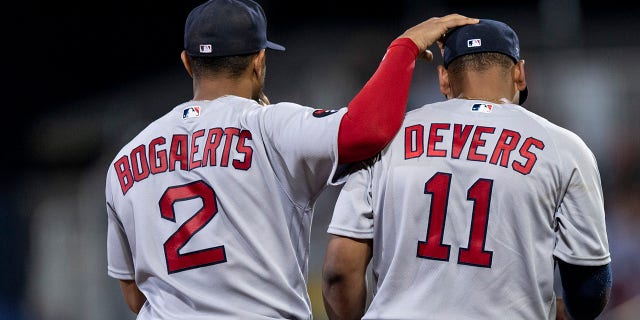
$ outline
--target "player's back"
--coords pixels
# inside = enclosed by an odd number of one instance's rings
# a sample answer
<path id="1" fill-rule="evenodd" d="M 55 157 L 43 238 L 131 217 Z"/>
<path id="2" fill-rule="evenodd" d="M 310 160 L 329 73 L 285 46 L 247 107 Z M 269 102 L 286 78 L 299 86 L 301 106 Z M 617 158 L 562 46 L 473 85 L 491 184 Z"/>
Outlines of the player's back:
<path id="1" fill-rule="evenodd" d="M 133 262 L 127 260 L 126 251 L 110 250 L 109 273 L 119 278 L 129 277 L 134 263 L 136 282 L 149 301 L 140 312 L 139 319 L 218 319 L 307 318 L 311 311 L 306 286 L 309 235 L 314 203 L 333 170 L 332 163 L 337 149 L 335 145 L 339 116 L 318 119 L 318 128 L 307 128 L 291 138 L 292 123 L 305 123 L 300 119 L 311 115 L 312 109 L 287 103 L 263 107 L 248 99 L 229 96 L 214 100 L 184 103 L 150 125 L 121 150 L 110 167 L 107 180 L 107 200 L 114 223 L 119 224 L 122 232 L 110 234 L 108 242 L 111 248 L 128 242 L 132 250 Z M 299 147 L 305 139 L 317 139 L 318 143 L 307 148 L 322 155 L 314 158 L 304 154 L 307 150 Z M 286 140 L 298 153 L 288 153 Z"/>
<path id="2" fill-rule="evenodd" d="M 573 237 L 579 238 L 592 213 L 586 213 L 576 221 L 569 213 L 578 202 L 592 202 L 596 208 L 602 205 L 601 190 L 591 190 L 592 199 L 567 193 L 570 184 L 581 183 L 582 179 L 599 179 L 593 155 L 577 136 L 516 105 L 490 103 L 472 100 L 453 99 L 445 102 L 431 104 L 409 112 L 399 133 L 371 169 L 374 234 L 373 270 L 377 275 L 376 293 L 364 319 L 388 318 L 439 319 L 546 319 L 555 316 L 555 296 L 553 290 L 554 254 L 573 262 L 589 255 L 588 249 L 577 245 L 569 250 L 556 238 L 554 230 L 560 221 Z M 585 240 L 606 241 L 591 234 L 584 234 Z M 587 169 L 577 169 L 585 163 Z"/>

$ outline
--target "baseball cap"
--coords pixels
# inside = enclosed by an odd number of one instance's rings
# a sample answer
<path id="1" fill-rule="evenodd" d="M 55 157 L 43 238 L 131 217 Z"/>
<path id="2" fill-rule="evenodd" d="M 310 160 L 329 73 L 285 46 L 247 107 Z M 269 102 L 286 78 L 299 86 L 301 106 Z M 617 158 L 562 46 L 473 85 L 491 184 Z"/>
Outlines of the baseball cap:
<path id="1" fill-rule="evenodd" d="M 185 23 L 184 38 L 184 48 L 188 55 L 199 57 L 212 57 L 247 54 L 256 52 L 266 48 L 283 51 L 285 47 L 267 40 L 266 31 L 267 23 L 263 9 L 259 4 L 251 0 L 208 0 L 193 9 L 189 14 Z"/>
<path id="2" fill-rule="evenodd" d="M 516 64 L 520 59 L 520 53 L 519 38 L 513 29 L 503 22 L 489 19 L 480 19 L 480 23 L 461 26 L 450 31 L 444 36 L 444 50 L 443 57 L 445 69 L 455 59 L 464 55 L 476 53 L 489 52 L 497 52 L 509 56 Z M 523 104 L 528 95 L 528 89 L 525 87 L 520 93 L 520 99 L 519 104 Z"/>

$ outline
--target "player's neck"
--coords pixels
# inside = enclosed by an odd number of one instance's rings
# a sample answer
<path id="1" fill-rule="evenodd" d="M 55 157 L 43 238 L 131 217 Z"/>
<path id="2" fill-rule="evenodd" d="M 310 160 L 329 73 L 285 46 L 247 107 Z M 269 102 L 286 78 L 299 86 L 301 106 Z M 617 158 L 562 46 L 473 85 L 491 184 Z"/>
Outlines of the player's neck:
<path id="1" fill-rule="evenodd" d="M 247 81 L 228 79 L 201 79 L 201 80 L 193 82 L 193 91 L 194 95 L 193 100 L 199 101 L 204 100 L 213 100 L 226 95 L 232 95 L 251 99 L 253 90 L 251 83 Z"/>
<path id="2" fill-rule="evenodd" d="M 513 82 L 508 81 L 508 79 L 501 75 L 500 69 L 494 68 L 484 72 L 468 72 L 458 85 L 454 85 L 452 89 L 456 98 L 472 100 L 481 100 L 500 104 L 505 103 L 512 103 L 515 95 L 515 88 Z"/>
<path id="3" fill-rule="evenodd" d="M 481 100 L 500 104 L 513 102 L 513 98 L 510 99 L 509 89 L 504 86 L 499 84 L 496 85 L 491 83 L 477 83 L 467 84 L 460 89 L 455 96 L 455 98 L 473 100 Z"/>

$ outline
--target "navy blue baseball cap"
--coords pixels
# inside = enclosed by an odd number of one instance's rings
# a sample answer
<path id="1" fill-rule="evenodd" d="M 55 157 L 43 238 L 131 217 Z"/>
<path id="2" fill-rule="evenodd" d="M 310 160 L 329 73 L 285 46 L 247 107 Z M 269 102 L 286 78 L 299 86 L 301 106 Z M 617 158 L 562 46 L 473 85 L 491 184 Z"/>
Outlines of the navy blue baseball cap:
<path id="1" fill-rule="evenodd" d="M 516 64 L 520 59 L 520 51 L 519 38 L 513 29 L 503 22 L 487 19 L 480 19 L 480 23 L 461 26 L 446 33 L 443 41 L 444 43 L 443 61 L 445 69 L 454 60 L 459 57 L 469 54 L 487 52 L 494 52 L 503 54 L 509 56 Z M 520 99 L 519 104 L 523 104 L 528 95 L 528 89 L 525 87 L 520 93 Z"/>
<path id="2" fill-rule="evenodd" d="M 257 3 L 251 0 L 208 0 L 192 10 L 187 17 L 184 33 L 184 48 L 188 55 L 198 57 L 213 57 L 250 54 L 266 48 L 283 51 L 285 47 L 267 40 L 266 32 L 267 26 L 266 18 L 262 7 Z"/>

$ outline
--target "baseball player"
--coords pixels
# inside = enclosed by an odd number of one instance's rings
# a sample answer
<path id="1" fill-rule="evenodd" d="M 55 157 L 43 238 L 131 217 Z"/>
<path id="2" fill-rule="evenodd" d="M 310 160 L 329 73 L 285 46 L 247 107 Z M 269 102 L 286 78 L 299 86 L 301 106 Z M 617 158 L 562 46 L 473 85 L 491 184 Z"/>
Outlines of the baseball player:
<path id="1" fill-rule="evenodd" d="M 267 40 L 265 14 L 258 4 L 249 0 L 210 0 L 193 9 L 186 19 L 182 60 L 187 71 L 193 78 L 193 99 L 176 106 L 143 130 L 120 150 L 108 168 L 106 179 L 106 206 L 108 213 L 108 275 L 119 280 L 125 300 L 140 319 L 311 319 L 312 311 L 306 285 L 311 223 L 315 202 L 328 184 L 339 183 L 337 172 L 339 165 L 368 158 L 380 151 L 395 135 L 404 117 L 410 82 L 417 56 L 433 59 L 429 47 L 449 29 L 479 20 L 456 15 L 430 19 L 408 30 L 392 42 L 374 75 L 347 107 L 336 110 L 321 110 L 286 102 L 269 105 L 262 91 L 265 74 L 265 49 L 284 50 L 282 46 Z"/>
<path id="2" fill-rule="evenodd" d="M 524 61 L 520 59 L 518 36 L 508 25 L 498 21 L 481 19 L 480 23 L 457 28 L 447 33 L 441 46 L 444 64 L 438 66 L 440 89 L 448 101 L 428 104 L 407 113 L 401 129 L 389 145 L 375 157 L 360 164 L 341 189 L 328 230 L 330 236 L 323 269 L 323 293 L 325 308 L 332 319 L 551 319 L 566 315 L 555 312 L 564 308 L 576 319 L 593 319 L 602 311 L 608 301 L 611 288 L 610 256 L 606 230 L 601 183 L 596 160 L 587 145 L 575 134 L 523 108 L 526 87 Z M 554 289 L 554 267 L 559 267 L 564 295 L 564 305 L 557 304 Z M 367 307 L 366 273 L 370 262 L 373 275 L 372 298 Z"/>

